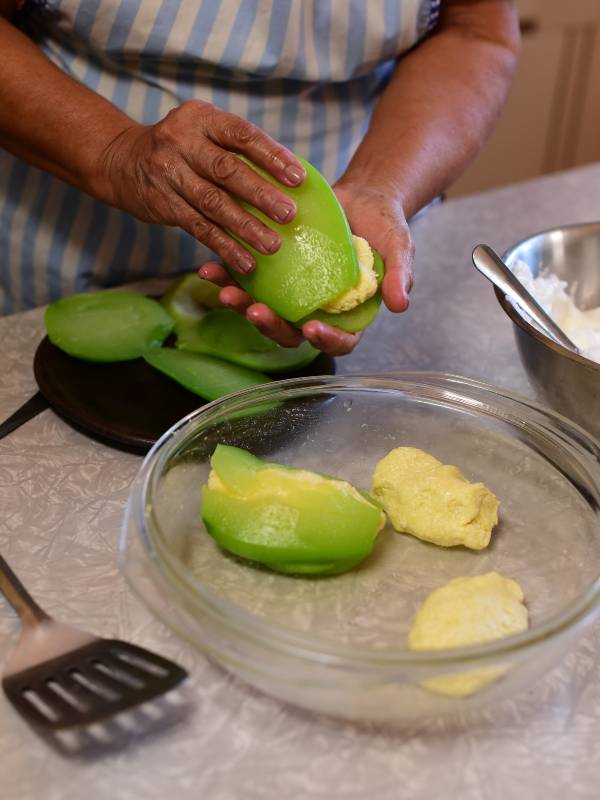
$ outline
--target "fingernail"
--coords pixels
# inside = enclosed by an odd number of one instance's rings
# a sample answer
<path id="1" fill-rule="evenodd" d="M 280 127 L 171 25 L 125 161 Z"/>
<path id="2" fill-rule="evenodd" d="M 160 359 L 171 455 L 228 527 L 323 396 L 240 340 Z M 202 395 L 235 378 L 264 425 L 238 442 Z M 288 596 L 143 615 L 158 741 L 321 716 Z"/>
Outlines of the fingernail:
<path id="1" fill-rule="evenodd" d="M 284 174 L 288 181 L 293 184 L 296 185 L 302 182 L 305 176 L 304 170 L 294 165 L 289 165 L 284 169 Z"/>
<path id="2" fill-rule="evenodd" d="M 207 279 L 208 275 L 207 270 L 203 267 L 199 269 L 198 272 L 199 277 L 204 278 L 202 279 Z"/>
<path id="3" fill-rule="evenodd" d="M 274 233 L 261 233 L 260 239 L 262 247 L 265 253 L 272 253 L 279 249 L 280 243 L 280 239 L 278 235 Z"/>
<path id="4" fill-rule="evenodd" d="M 238 257 L 237 261 L 237 265 L 240 270 L 244 273 L 248 273 L 252 271 L 255 267 L 255 263 L 252 257 L 249 255 L 247 256 L 243 255 Z"/>
<path id="5" fill-rule="evenodd" d="M 282 223 L 287 222 L 294 214 L 296 209 L 294 205 L 283 203 L 277 203 L 274 208 L 274 215 L 276 220 Z"/>

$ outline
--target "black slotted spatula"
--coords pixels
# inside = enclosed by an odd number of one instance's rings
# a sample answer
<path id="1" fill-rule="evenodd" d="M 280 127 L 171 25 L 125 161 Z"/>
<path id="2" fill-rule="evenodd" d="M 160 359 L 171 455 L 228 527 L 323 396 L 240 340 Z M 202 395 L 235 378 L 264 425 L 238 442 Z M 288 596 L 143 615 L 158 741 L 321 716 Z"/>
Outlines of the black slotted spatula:
<path id="1" fill-rule="evenodd" d="M 5 694 L 14 707 L 31 723 L 46 728 L 57 730 L 93 724 L 159 696 L 178 685 L 187 675 L 186 671 L 174 663 L 145 649 L 120 640 L 101 638 L 54 620 L 43 611 L 31 597 L 4 559 L 0 555 L 0 590 L 18 613 L 23 627 L 22 634 L 6 665 L 2 683 Z"/>

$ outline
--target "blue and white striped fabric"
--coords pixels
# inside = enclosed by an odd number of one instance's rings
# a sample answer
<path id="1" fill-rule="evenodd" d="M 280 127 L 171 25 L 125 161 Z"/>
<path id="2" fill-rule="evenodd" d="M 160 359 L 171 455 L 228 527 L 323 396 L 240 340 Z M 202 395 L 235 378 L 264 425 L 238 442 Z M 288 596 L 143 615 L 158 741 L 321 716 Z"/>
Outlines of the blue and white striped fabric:
<path id="1" fill-rule="evenodd" d="M 51 0 L 49 21 L 41 40 L 41 48 L 57 66 L 106 98 L 140 122 L 152 124 L 185 99 L 200 98 L 254 122 L 291 149 L 307 158 L 333 182 L 344 170 L 365 131 L 374 102 L 389 76 L 393 60 L 419 41 L 436 23 L 440 0 L 159 0 Z M 206 260 L 210 253 L 191 237 L 177 229 L 141 223 L 129 215 L 107 206 L 0 150 L 0 314 L 36 306 L 70 293 L 117 284 L 140 277 L 188 271 Z"/>

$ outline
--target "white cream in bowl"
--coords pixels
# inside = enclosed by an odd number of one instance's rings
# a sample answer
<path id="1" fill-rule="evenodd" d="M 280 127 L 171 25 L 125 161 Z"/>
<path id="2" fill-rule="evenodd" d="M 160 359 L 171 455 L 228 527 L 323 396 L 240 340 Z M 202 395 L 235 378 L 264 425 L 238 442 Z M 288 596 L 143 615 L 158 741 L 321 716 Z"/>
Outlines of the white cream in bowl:
<path id="1" fill-rule="evenodd" d="M 548 313 L 580 350 L 581 354 L 594 361 L 600 363 L 600 306 L 589 310 L 582 310 L 577 307 L 567 290 L 567 283 L 548 271 L 544 271 L 534 278 L 526 262 L 518 261 L 513 268 L 513 273 L 544 309 Z"/>

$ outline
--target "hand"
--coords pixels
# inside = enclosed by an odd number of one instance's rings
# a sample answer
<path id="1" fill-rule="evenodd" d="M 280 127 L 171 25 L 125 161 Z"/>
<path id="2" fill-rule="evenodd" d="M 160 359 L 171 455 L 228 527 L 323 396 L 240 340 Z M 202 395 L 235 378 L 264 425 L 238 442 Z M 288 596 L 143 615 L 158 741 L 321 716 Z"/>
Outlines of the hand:
<path id="1" fill-rule="evenodd" d="M 352 232 L 364 238 L 380 253 L 385 265 L 385 275 L 382 288 L 383 300 L 390 311 L 405 311 L 408 307 L 408 295 L 412 287 L 412 264 L 414 248 L 401 204 L 381 190 L 339 182 L 334 188 L 348 218 Z M 280 317 L 263 303 L 255 303 L 247 292 L 235 285 L 223 267 L 213 261 L 200 268 L 199 273 L 201 277 L 225 287 L 221 292 L 220 297 L 222 303 L 247 317 L 261 332 L 285 347 L 295 347 L 305 338 L 317 349 L 334 356 L 340 356 L 351 352 L 360 341 L 360 334 L 346 333 L 316 320 L 307 321 L 302 328 L 302 333 Z"/>
<path id="2" fill-rule="evenodd" d="M 234 283 L 224 267 L 216 262 L 207 262 L 198 271 L 199 276 L 223 287 L 219 297 L 222 304 L 245 316 L 262 333 L 284 347 L 297 347 L 305 338 L 316 348 L 330 355 L 335 356 L 349 354 L 358 342 L 361 334 L 350 334 L 315 320 L 306 322 L 300 330 L 281 318 L 265 304 L 255 302 L 250 295 Z"/>
<path id="3" fill-rule="evenodd" d="M 383 191 L 362 186 L 354 188 L 349 184 L 340 183 L 334 189 L 346 213 L 353 233 L 363 237 L 381 254 L 386 270 L 382 288 L 383 299 L 389 309 L 396 312 L 405 311 L 409 304 L 408 295 L 412 287 L 412 263 L 414 251 L 409 229 L 400 203 L 393 200 Z M 301 332 L 279 317 L 264 304 L 254 302 L 250 295 L 235 285 L 223 267 L 215 262 L 209 262 L 199 269 L 200 276 L 224 287 L 220 295 L 223 304 L 245 315 L 263 334 L 288 347 L 296 346 L 306 337 L 316 348 L 335 356 L 350 353 L 360 340 L 360 334 L 350 334 L 315 320 L 305 323 Z"/>
<path id="4" fill-rule="evenodd" d="M 409 303 L 409 296 L 413 283 L 413 269 L 414 246 L 401 203 L 384 190 L 363 185 L 358 186 L 340 181 L 334 188 L 337 196 L 344 209 L 353 233 L 366 239 L 372 247 L 378 251 L 382 258 L 385 266 L 385 275 L 382 286 L 382 294 L 383 300 L 388 309 L 394 312 L 401 312 L 407 310 Z"/>
<path id="5" fill-rule="evenodd" d="M 143 221 L 180 227 L 215 252 L 234 270 L 244 273 L 252 271 L 256 265 L 252 254 L 230 236 L 229 230 L 261 253 L 270 254 L 279 250 L 280 236 L 235 202 L 231 195 L 242 198 L 278 223 L 288 223 L 297 212 L 293 200 L 237 158 L 234 153 L 243 154 L 286 186 L 299 186 L 305 178 L 305 171 L 294 155 L 253 124 L 202 101 L 189 101 L 170 112 L 163 120 L 153 126 L 131 125 L 111 142 L 102 160 L 108 202 L 132 214 Z"/>

